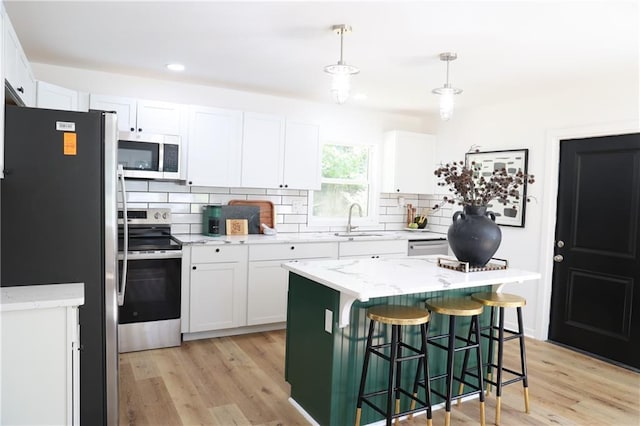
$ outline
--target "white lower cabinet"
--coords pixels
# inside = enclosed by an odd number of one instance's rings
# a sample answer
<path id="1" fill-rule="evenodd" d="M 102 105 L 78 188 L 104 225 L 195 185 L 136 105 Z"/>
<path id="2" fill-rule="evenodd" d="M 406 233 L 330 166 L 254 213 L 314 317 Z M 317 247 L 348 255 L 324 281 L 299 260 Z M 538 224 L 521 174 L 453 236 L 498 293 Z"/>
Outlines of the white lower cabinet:
<path id="1" fill-rule="evenodd" d="M 394 256 L 406 256 L 408 251 L 408 245 L 406 240 L 388 240 L 386 241 L 354 241 L 340 242 L 339 251 L 339 258 L 378 258 Z"/>
<path id="2" fill-rule="evenodd" d="M 257 244 L 249 246 L 249 258 L 247 296 L 247 325 L 265 324 L 286 321 L 288 282 L 288 272 L 280 266 L 285 262 L 299 260 L 326 259 L 336 259 L 338 254 L 338 243 L 332 242 L 325 243 Z"/>
<path id="3" fill-rule="evenodd" d="M 25 309 L 0 313 L 0 320 L 2 341 L 0 360 L 0 424 L 5 425 L 21 424 L 26 425 L 79 425 L 79 402 L 80 398 L 79 369 L 80 362 L 78 348 L 79 341 L 78 306 L 68 307 L 61 307 Z M 36 302 L 45 306 L 43 300 Z"/>
<path id="4" fill-rule="evenodd" d="M 247 246 L 205 246 L 203 247 L 191 247 L 189 298 L 189 332 L 199 332 L 238 327 L 246 325 L 247 270 Z"/>

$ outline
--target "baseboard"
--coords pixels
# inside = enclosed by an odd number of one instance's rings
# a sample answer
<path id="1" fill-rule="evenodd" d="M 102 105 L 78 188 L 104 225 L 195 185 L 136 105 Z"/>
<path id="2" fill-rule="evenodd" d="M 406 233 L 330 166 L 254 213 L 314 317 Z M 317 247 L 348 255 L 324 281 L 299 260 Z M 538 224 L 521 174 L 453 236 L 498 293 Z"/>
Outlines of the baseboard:
<path id="1" fill-rule="evenodd" d="M 265 324 L 259 325 L 225 329 L 202 332 L 190 333 L 183 333 L 182 335 L 183 341 L 187 341 L 211 338 L 222 337 L 254 333 L 285 329 L 287 324 L 284 321 L 279 323 Z"/>

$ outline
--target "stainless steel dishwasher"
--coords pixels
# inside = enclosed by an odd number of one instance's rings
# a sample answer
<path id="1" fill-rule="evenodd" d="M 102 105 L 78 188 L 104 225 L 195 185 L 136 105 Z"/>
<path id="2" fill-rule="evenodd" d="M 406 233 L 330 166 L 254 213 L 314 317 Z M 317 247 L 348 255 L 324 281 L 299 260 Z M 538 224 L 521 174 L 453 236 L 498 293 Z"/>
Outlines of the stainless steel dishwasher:
<path id="1" fill-rule="evenodd" d="M 449 250 L 449 245 L 445 238 L 433 238 L 435 239 L 419 240 L 408 240 L 408 256 L 429 255 L 438 254 L 447 255 Z"/>

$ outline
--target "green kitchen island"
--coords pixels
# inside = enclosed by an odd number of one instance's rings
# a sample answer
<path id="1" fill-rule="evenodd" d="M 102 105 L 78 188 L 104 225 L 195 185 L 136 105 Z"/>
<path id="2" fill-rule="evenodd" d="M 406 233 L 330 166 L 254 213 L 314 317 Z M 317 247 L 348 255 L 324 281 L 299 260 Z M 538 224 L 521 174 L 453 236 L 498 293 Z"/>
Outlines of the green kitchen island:
<path id="1" fill-rule="evenodd" d="M 423 307 L 425 299 L 467 295 L 481 291 L 500 291 L 501 285 L 539 279 L 540 273 L 512 269 L 464 273 L 436 266 L 437 256 L 406 257 L 373 259 L 326 260 L 284 263 L 283 267 L 289 271 L 285 378 L 291 386 L 291 400 L 309 419 L 318 424 L 340 426 L 354 424 L 356 402 L 368 328 L 366 308 L 380 304 L 392 304 Z M 387 363 L 377 357 L 372 357 L 366 390 L 386 388 Z M 429 348 L 429 362 L 431 375 L 443 372 L 446 359 L 444 351 Z M 419 327 L 405 327 L 402 340 L 419 348 Z M 435 314 L 431 321 L 430 336 L 446 330 L 448 322 Z M 379 414 L 365 407 L 362 416 L 362 424 L 370 424 L 383 420 Z M 412 383 L 416 367 L 409 362 L 403 368 L 403 383 Z M 389 336 L 378 335 L 376 339 L 389 341 Z M 482 323 L 488 325 L 488 315 L 483 314 Z M 460 327 L 468 327 L 468 322 L 459 321 Z M 438 404 L 438 399 L 434 397 L 433 404 Z"/>

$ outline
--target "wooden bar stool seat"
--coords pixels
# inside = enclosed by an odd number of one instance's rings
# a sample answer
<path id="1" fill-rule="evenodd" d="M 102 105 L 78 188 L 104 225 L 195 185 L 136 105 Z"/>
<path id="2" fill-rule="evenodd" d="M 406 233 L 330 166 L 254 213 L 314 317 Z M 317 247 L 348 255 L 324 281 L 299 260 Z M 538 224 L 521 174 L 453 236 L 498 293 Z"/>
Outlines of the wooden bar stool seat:
<path id="1" fill-rule="evenodd" d="M 369 308 L 367 314 L 370 322 L 362 373 L 358 395 L 355 426 L 359 426 L 361 418 L 363 402 L 386 418 L 386 425 L 390 426 L 393 419 L 398 423 L 400 417 L 413 414 L 426 409 L 427 415 L 427 424 L 431 425 L 431 411 L 430 388 L 426 390 L 424 400 L 420 399 L 415 392 L 411 393 L 401 387 L 401 363 L 412 360 L 418 360 L 418 367 L 424 371 L 423 379 L 428 382 L 427 337 L 430 314 L 427 310 L 414 307 L 394 305 L 382 305 Z M 388 387 L 365 393 L 367 374 L 371 355 L 375 355 L 389 362 Z M 421 347 L 417 348 L 402 341 L 402 326 L 420 326 Z M 391 341 L 373 345 L 373 339 L 376 323 L 387 325 L 391 325 Z M 411 408 L 401 412 L 401 395 L 411 401 Z M 386 396 L 386 407 L 382 408 L 376 402 L 382 394 Z M 395 406 L 392 405 L 395 397 Z"/>
<path id="2" fill-rule="evenodd" d="M 489 340 L 487 361 L 484 366 L 487 374 L 486 382 L 496 387 L 496 405 L 495 424 L 500 425 L 501 397 L 503 387 L 516 382 L 522 381 L 524 389 L 524 396 L 525 412 L 530 413 L 524 332 L 522 317 L 522 309 L 526 304 L 526 299 L 518 295 L 492 292 L 471 294 L 471 299 L 491 308 L 490 319 L 490 325 L 480 329 L 482 337 Z M 520 354 L 520 372 L 504 367 L 503 362 L 504 342 L 519 338 Z M 509 330 L 504 328 L 504 308 L 517 308 L 518 331 Z M 497 360 L 494 363 L 494 343 L 498 343 Z M 465 373 L 468 359 L 466 356 L 462 366 Z M 495 309 L 498 308 L 498 322 L 496 326 Z M 493 369 L 497 370 L 495 380 L 493 378 Z M 505 379 L 505 372 L 509 374 L 511 378 Z"/>
<path id="3" fill-rule="evenodd" d="M 482 370 L 482 353 L 480 343 L 479 316 L 483 311 L 483 304 L 468 298 L 455 297 L 447 299 L 432 299 L 425 302 L 426 308 L 432 313 L 449 316 L 449 326 L 446 333 L 434 336 L 428 336 L 428 344 L 432 345 L 446 351 L 447 355 L 446 371 L 442 374 L 430 377 L 431 382 L 444 378 L 446 382 L 446 389 L 444 395 L 432 388 L 432 392 L 445 400 L 445 425 L 450 426 L 451 402 L 478 393 L 480 401 L 480 424 L 485 425 L 484 386 L 484 382 Z M 458 376 L 454 372 L 454 365 L 455 353 L 464 352 L 466 358 L 474 348 L 476 353 L 477 367 L 477 384 L 464 381 L 464 370 Z M 465 337 L 461 337 L 456 334 L 456 323 L 458 317 L 471 317 L 471 323 L 470 330 L 476 330 Z M 465 393 L 461 392 L 453 396 L 453 381 L 466 384 L 472 389 Z M 440 339 L 447 339 L 446 345 L 439 343 Z M 462 346 L 456 345 L 457 340 L 464 342 Z M 425 383 L 419 380 L 419 385 Z"/>

